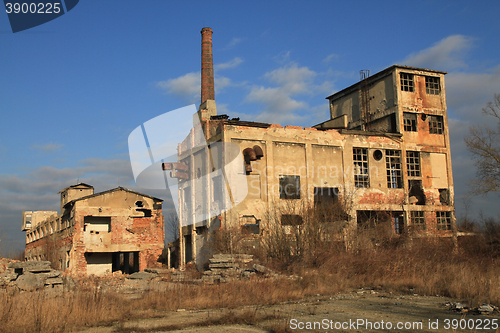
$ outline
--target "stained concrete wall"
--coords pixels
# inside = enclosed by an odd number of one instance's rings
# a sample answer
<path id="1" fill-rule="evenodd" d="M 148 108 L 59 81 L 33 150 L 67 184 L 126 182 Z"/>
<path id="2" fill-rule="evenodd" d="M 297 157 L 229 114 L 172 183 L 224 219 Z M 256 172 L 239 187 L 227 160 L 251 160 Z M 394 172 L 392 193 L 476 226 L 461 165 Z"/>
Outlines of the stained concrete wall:
<path id="1" fill-rule="evenodd" d="M 411 227 L 411 211 L 425 212 L 426 229 L 418 235 L 451 236 L 455 230 L 454 223 L 452 230 L 436 230 L 436 212 L 442 211 L 451 213 L 453 222 L 454 202 L 445 95 L 444 72 L 428 71 L 399 66 L 394 66 L 373 76 L 368 82 L 370 112 L 368 122 L 360 118 L 361 84 L 357 84 L 331 96 L 330 110 L 332 119 L 346 114 L 350 123 L 347 128 L 356 128 L 365 123 L 368 131 L 338 130 L 319 130 L 314 128 L 245 122 L 205 119 L 203 123 L 208 142 L 219 141 L 235 143 L 243 150 L 256 144 L 263 148 L 264 157 L 250 162 L 251 170 L 246 176 L 249 195 L 230 210 L 220 215 L 220 227 L 241 226 L 242 221 L 264 219 L 276 206 L 293 200 L 279 198 L 279 175 L 300 175 L 301 198 L 310 203 L 314 200 L 314 187 L 338 187 L 343 198 L 351 201 L 348 229 L 355 230 L 357 211 L 379 211 L 398 212 L 404 220 L 404 228 Z M 354 187 L 354 169 L 353 148 L 366 148 L 369 171 L 369 188 Z M 386 150 L 397 150 L 400 154 L 401 176 L 401 188 L 391 188 L 387 179 Z M 425 205 L 412 204 L 409 200 L 409 179 L 421 181 L 426 200 Z M 407 161 L 407 151 L 419 152 L 421 173 L 418 177 L 409 177 Z M 191 249 L 201 246 L 195 242 L 195 228 L 188 227 L 181 229 L 181 246 L 181 264 L 184 264 L 185 239 L 191 239 Z M 400 89 L 400 72 L 413 73 L 415 80 L 415 92 L 406 92 Z M 425 76 L 440 77 L 440 95 L 426 95 Z M 444 129 L 442 134 L 429 134 L 429 115 L 442 115 Z M 418 114 L 416 132 L 404 131 L 403 112 Z M 450 200 L 448 204 L 440 203 L 440 190 L 448 190 Z M 181 145 L 181 152 L 187 151 L 192 140 L 188 138 Z M 209 227 L 213 221 L 206 221 Z"/>

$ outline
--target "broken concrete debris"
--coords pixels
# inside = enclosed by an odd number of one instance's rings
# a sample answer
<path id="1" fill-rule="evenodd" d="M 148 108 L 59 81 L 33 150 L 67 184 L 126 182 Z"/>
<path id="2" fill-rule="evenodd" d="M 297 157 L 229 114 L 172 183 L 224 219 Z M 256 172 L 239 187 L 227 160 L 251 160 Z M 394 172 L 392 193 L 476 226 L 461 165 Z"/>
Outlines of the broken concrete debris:
<path id="1" fill-rule="evenodd" d="M 471 307 L 466 303 L 460 303 L 462 302 L 451 303 L 449 302 L 445 304 L 447 305 L 449 310 L 450 310 L 461 313 L 474 313 L 478 314 L 485 315 L 491 314 L 495 312 L 499 313 L 500 312 L 499 308 L 493 305 L 485 303 L 478 307 Z"/>
<path id="2" fill-rule="evenodd" d="M 27 291 L 31 291 L 43 289 L 52 289 L 62 291 L 66 286 L 68 290 L 74 284 L 69 277 L 62 277 L 63 273 L 50 267 L 51 263 L 50 261 L 33 261 L 29 262 L 17 262 L 8 264 L 7 268 L 0 276 L 0 287 L 16 287 L 20 290 Z"/>
<path id="3" fill-rule="evenodd" d="M 202 281 L 210 284 L 227 282 L 239 279 L 249 279 L 259 274 L 268 277 L 276 277 L 280 275 L 270 269 L 258 264 L 253 263 L 253 256 L 246 254 L 216 254 L 209 261 L 209 269 L 203 272 Z"/>

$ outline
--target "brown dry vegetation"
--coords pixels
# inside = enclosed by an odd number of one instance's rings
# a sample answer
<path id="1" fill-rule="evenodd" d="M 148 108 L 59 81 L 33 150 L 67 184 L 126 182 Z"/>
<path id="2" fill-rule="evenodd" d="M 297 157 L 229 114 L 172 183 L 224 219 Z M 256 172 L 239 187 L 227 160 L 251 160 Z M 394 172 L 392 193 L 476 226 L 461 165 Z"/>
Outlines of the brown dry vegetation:
<path id="1" fill-rule="evenodd" d="M 165 316 L 166 312 L 181 309 L 231 309 L 246 305 L 274 304 L 318 294 L 329 295 L 360 287 L 423 295 L 442 295 L 466 301 L 475 306 L 483 302 L 500 305 L 500 225 L 491 220 L 486 224 L 482 234 L 460 238 L 458 250 L 451 240 L 434 238 L 414 239 L 385 232 L 384 226 L 376 232 L 372 230 L 359 231 L 356 240 L 347 244 L 342 241 L 343 228 L 337 224 L 328 228 L 330 237 L 325 237 L 326 226 L 313 218 L 304 219 L 300 227 L 296 226 L 286 231 L 270 219 L 262 224 L 263 237 L 260 249 L 252 251 L 262 263 L 287 275 L 299 276 L 295 278 L 259 279 L 214 285 L 151 283 L 148 290 L 138 299 L 131 300 L 118 292 L 102 288 L 98 279 L 91 279 L 73 292 L 55 296 L 45 292 L 0 294 L 0 319 L 2 323 L 2 332 L 63 332 L 74 331 L 84 326 L 109 325 L 113 323 L 126 321 L 132 318 Z M 222 251 L 240 252 L 249 236 L 236 230 L 220 231 L 215 237 L 217 249 Z M 246 323 L 263 320 L 257 316 L 246 315 L 226 321 L 216 317 L 213 323 L 226 324 L 238 322 Z M 338 214 L 344 214 L 340 209 Z"/>

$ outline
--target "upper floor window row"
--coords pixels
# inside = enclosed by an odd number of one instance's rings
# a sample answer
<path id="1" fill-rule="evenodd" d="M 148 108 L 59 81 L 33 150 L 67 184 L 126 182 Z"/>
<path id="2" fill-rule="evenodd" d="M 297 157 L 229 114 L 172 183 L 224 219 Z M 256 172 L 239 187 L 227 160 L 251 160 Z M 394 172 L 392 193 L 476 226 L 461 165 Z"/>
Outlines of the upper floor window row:
<path id="1" fill-rule="evenodd" d="M 433 95 L 440 95 L 440 78 L 436 77 L 426 76 L 425 78 L 426 94 Z M 400 83 L 401 91 L 414 92 L 415 90 L 415 82 L 413 74 L 405 73 L 400 73 Z"/>

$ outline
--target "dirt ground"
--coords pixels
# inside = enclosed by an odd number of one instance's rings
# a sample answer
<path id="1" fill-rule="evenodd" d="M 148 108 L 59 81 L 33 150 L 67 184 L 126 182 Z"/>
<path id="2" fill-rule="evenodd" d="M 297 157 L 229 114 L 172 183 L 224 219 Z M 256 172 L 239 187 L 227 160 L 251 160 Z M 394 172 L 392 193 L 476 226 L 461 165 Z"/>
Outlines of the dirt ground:
<path id="1" fill-rule="evenodd" d="M 84 333 L 141 332 L 194 332 L 198 333 L 213 332 L 304 332 L 500 332 L 497 327 L 500 323 L 500 315 L 496 313 L 489 315 L 481 315 L 473 313 L 458 313 L 449 309 L 449 304 L 457 301 L 441 296 L 397 295 L 381 291 L 365 290 L 355 290 L 349 293 L 339 294 L 331 296 L 318 296 L 302 300 L 266 306 L 250 306 L 233 309 L 220 309 L 191 311 L 181 310 L 156 314 L 157 318 L 134 320 L 116 324 L 112 327 L 99 327 L 85 330 Z"/>

